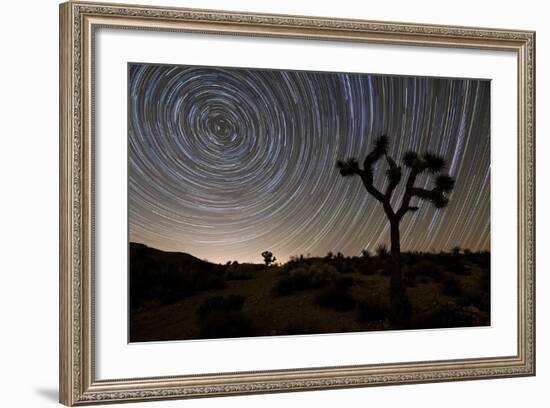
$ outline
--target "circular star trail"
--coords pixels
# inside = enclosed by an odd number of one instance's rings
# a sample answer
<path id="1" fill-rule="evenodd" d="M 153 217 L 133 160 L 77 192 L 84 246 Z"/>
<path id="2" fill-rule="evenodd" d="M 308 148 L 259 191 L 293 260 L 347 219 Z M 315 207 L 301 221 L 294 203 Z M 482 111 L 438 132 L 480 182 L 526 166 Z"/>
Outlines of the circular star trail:
<path id="1" fill-rule="evenodd" d="M 329 251 L 357 256 L 363 248 L 373 250 L 379 243 L 389 243 L 389 224 L 378 201 L 368 195 L 359 178 L 341 178 L 335 164 L 337 160 L 355 156 L 361 164 L 376 137 L 386 133 L 390 139 L 390 154 L 397 160 L 408 150 L 436 152 L 447 158 L 447 172 L 457 180 L 447 208 L 436 210 L 427 202 L 420 203 L 420 211 L 406 215 L 401 224 L 402 250 L 437 251 L 458 247 L 487 251 L 490 247 L 490 81 L 483 80 L 385 76 L 380 75 L 140 64 L 130 64 L 129 69 L 129 240 L 164 250 L 185 252 L 215 262 L 231 260 L 261 262 L 261 251 L 270 250 L 282 261 L 295 254 L 325 255 Z M 381 164 L 375 171 L 375 183 L 381 190 L 386 186 L 385 167 Z M 418 179 L 417 186 L 430 187 L 430 178 L 425 176 Z M 403 192 L 401 185 L 394 193 L 395 206 Z"/>

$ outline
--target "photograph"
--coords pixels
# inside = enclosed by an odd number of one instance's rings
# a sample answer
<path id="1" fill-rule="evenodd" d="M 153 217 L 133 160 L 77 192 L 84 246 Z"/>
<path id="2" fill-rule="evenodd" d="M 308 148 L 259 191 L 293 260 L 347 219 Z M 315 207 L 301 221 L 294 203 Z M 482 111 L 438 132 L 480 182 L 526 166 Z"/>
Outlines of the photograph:
<path id="1" fill-rule="evenodd" d="M 127 66 L 128 294 L 129 342 L 140 342 L 328 334 L 390 330 L 417 330 L 491 326 L 491 80 L 486 78 L 462 78 L 388 75 L 379 73 L 328 72 L 128 62 Z"/>

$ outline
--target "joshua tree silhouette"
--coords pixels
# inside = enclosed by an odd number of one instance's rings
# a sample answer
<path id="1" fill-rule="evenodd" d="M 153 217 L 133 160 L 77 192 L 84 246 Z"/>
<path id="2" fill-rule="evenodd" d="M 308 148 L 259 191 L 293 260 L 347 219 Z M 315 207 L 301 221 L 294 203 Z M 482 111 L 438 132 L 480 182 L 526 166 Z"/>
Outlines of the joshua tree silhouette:
<path id="1" fill-rule="evenodd" d="M 406 152 L 402 159 L 403 164 L 408 168 L 409 172 L 401 202 L 396 211 L 392 206 L 391 201 L 392 195 L 402 178 L 402 169 L 388 153 L 388 138 L 385 134 L 375 140 L 374 148 L 367 155 L 361 168 L 355 158 L 350 158 L 344 161 L 337 161 L 337 166 L 342 176 L 359 176 L 367 192 L 380 202 L 390 223 L 391 249 L 390 304 L 392 322 L 399 324 L 404 322 L 405 307 L 407 300 L 401 272 L 400 239 L 400 232 L 399 225 L 404 216 L 409 212 L 417 211 L 419 207 L 410 202 L 414 198 L 430 201 L 438 209 L 445 207 L 448 203 L 448 195 L 454 187 L 454 178 L 440 173 L 445 169 L 445 160 L 437 154 L 427 152 L 421 155 L 413 151 Z M 388 168 L 386 172 L 388 184 L 384 193 L 373 185 L 373 167 L 376 162 L 385 157 Z M 418 176 L 427 171 L 434 176 L 434 187 L 430 189 L 415 187 L 415 182 Z"/>
<path id="2" fill-rule="evenodd" d="M 261 253 L 261 254 L 264 259 L 264 264 L 265 262 L 266 267 L 268 267 L 273 263 L 276 261 L 276 257 L 274 257 L 272 252 L 268 251 L 265 251 Z"/>

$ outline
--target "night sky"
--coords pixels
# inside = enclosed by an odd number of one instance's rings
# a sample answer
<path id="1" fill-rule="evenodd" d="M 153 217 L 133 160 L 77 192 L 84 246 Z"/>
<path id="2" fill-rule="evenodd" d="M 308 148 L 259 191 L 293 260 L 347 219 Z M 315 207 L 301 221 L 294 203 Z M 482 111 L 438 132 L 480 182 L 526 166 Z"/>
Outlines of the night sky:
<path id="1" fill-rule="evenodd" d="M 389 153 L 397 162 L 407 150 L 436 152 L 448 159 L 446 172 L 457 180 L 447 208 L 438 211 L 428 201 L 418 201 L 420 210 L 406 214 L 401 223 L 401 250 L 437 251 L 460 247 L 475 250 L 490 250 L 490 80 L 384 76 L 379 75 L 139 64 L 129 64 L 128 196 L 130 240 L 164 250 L 185 252 L 216 263 L 231 260 L 261 262 L 261 251 L 270 250 L 283 262 L 295 254 L 326 255 L 329 251 L 358 256 L 363 248 L 373 251 L 379 243 L 389 244 L 389 224 L 379 202 L 366 192 L 359 177 L 341 177 L 335 164 L 337 160 L 355 156 L 361 164 L 377 137 L 386 133 L 390 139 Z M 387 185 L 384 160 L 375 169 L 375 185 L 382 191 Z M 400 201 L 408 171 L 394 193 L 394 208 Z M 433 178 L 425 174 L 416 182 L 418 187 L 431 188 Z"/>

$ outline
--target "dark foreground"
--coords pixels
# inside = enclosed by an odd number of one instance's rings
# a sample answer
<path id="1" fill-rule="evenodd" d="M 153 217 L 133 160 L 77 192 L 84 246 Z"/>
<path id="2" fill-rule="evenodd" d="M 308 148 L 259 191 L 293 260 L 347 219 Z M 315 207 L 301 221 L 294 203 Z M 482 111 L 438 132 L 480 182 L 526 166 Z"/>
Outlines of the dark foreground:
<path id="1" fill-rule="evenodd" d="M 188 254 L 163 252 L 140 244 L 130 243 L 130 342 L 283 335 L 310 334 L 386 330 L 490 326 L 490 252 L 470 253 L 459 252 L 434 254 L 420 253 L 406 253 L 401 256 L 408 297 L 407 320 L 401 327 L 389 323 L 389 259 L 387 255 L 356 257 L 330 256 L 319 258 L 297 258 L 282 266 L 231 263 L 219 265 L 200 260 Z"/>

